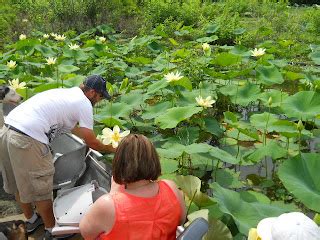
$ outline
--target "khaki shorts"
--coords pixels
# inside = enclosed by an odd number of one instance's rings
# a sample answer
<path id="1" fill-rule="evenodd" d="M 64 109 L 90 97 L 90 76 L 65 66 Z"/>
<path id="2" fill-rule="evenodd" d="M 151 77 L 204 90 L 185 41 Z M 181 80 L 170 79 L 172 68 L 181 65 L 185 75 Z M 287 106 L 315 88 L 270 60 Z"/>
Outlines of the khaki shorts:
<path id="1" fill-rule="evenodd" d="M 52 199 L 54 167 L 50 150 L 48 145 L 42 143 L 30 137 L 11 130 L 4 126 L 0 132 L 0 164 L 4 185 L 4 189 L 7 193 L 12 194 L 19 193 L 21 202 L 28 203 L 45 200 Z"/>

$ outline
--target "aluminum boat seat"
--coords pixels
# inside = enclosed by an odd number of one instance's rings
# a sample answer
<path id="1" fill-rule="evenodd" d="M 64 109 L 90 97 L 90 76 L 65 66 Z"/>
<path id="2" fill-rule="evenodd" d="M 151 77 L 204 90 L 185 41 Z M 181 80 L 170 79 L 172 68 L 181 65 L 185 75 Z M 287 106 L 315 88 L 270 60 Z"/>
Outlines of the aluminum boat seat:
<path id="1" fill-rule="evenodd" d="M 54 180 L 54 184 L 53 189 L 55 190 L 65 188 L 63 189 L 74 187 L 77 181 L 84 173 L 86 169 L 86 164 L 85 160 L 86 158 L 87 146 L 80 141 L 76 141 L 72 135 L 67 134 L 63 134 L 58 137 L 52 142 L 51 147 L 53 152 L 54 160 L 53 158 L 55 169 Z"/>

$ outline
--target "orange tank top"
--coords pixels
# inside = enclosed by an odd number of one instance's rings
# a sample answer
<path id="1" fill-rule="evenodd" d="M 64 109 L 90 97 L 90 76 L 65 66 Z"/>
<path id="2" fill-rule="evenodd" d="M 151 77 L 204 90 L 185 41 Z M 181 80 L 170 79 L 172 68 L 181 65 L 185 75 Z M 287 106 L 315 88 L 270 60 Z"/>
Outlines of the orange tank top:
<path id="1" fill-rule="evenodd" d="M 159 193 L 153 197 L 147 197 L 149 198 L 135 196 L 125 192 L 123 186 L 119 192 L 115 193 L 112 197 L 114 202 L 115 210 L 115 222 L 113 227 L 108 234 L 102 233 L 97 239 L 104 240 L 172 240 L 176 239 L 176 229 L 180 222 L 181 215 L 182 213 L 180 203 L 172 189 L 164 181 L 159 181 Z"/>

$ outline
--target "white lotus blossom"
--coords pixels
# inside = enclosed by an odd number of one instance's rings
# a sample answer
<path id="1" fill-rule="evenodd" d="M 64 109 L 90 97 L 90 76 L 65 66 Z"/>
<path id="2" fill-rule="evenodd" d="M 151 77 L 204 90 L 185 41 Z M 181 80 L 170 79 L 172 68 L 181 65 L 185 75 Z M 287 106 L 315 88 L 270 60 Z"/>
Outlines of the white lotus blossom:
<path id="1" fill-rule="evenodd" d="M 172 72 L 169 73 L 163 76 L 166 78 L 167 82 L 177 81 L 184 77 L 185 76 L 182 76 L 180 72 L 177 71 L 176 73 Z"/>
<path id="2" fill-rule="evenodd" d="M 266 49 L 262 48 L 257 48 L 259 49 L 255 48 L 254 50 L 251 50 L 251 56 L 255 57 L 259 57 L 265 54 Z"/>
<path id="3" fill-rule="evenodd" d="M 212 49 L 211 48 L 209 44 L 207 43 L 203 43 L 202 46 L 203 51 L 207 51 Z"/>
<path id="4" fill-rule="evenodd" d="M 114 148 L 118 147 L 119 144 L 124 137 L 130 134 L 130 130 L 125 130 L 127 131 L 120 132 L 120 129 L 118 125 L 115 125 L 112 130 L 109 128 L 105 128 L 102 130 L 102 134 L 101 139 L 102 139 L 102 143 L 108 145 L 108 144 L 112 144 L 113 149 Z"/>
<path id="5" fill-rule="evenodd" d="M 26 84 L 27 83 L 23 82 L 20 83 L 18 78 L 15 79 L 14 78 L 11 82 L 9 79 L 9 85 L 15 90 L 20 89 L 24 89 L 26 88 Z"/>
<path id="6" fill-rule="evenodd" d="M 72 43 L 68 45 L 71 50 L 75 50 L 79 48 L 80 46 L 77 44 L 72 44 Z"/>
<path id="7" fill-rule="evenodd" d="M 17 66 L 16 61 L 10 60 L 11 61 L 7 62 L 7 66 L 9 69 L 13 69 Z"/>
<path id="8" fill-rule="evenodd" d="M 51 57 L 47 58 L 46 59 L 47 63 L 45 64 L 50 65 L 54 65 L 56 62 L 57 58 Z"/>
<path id="9" fill-rule="evenodd" d="M 28 37 L 24 34 L 21 34 L 19 37 L 20 40 L 23 40 L 27 38 Z"/>
<path id="10" fill-rule="evenodd" d="M 57 38 L 58 34 L 51 32 L 53 33 L 50 33 L 51 36 L 55 38 L 56 36 Z"/>
<path id="11" fill-rule="evenodd" d="M 22 22 L 28 22 L 28 19 L 22 19 Z"/>
<path id="12" fill-rule="evenodd" d="M 50 36 L 49 34 L 44 34 L 43 37 L 44 39 L 48 39 Z"/>
<path id="13" fill-rule="evenodd" d="M 200 96 L 195 98 L 199 106 L 206 108 L 211 107 L 212 107 L 212 103 L 213 105 L 216 101 L 211 98 L 213 97 L 209 96 L 208 97 L 204 99 L 204 98 L 201 97 L 203 96 Z"/>
<path id="14" fill-rule="evenodd" d="M 55 37 L 54 35 L 55 40 L 60 41 L 64 41 L 66 38 L 63 34 L 61 35 L 55 34 Z"/>
<path id="15" fill-rule="evenodd" d="M 105 42 L 106 40 L 106 38 L 102 36 L 100 38 L 99 36 L 99 40 L 102 42 Z"/>

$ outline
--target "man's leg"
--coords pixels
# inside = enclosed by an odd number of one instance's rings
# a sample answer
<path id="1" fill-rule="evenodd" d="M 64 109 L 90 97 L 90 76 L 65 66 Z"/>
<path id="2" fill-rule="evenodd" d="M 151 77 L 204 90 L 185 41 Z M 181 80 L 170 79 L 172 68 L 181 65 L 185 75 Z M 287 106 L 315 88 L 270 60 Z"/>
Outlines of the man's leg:
<path id="1" fill-rule="evenodd" d="M 52 204 L 52 200 L 50 199 L 51 200 L 47 200 L 39 201 L 35 202 L 36 207 L 44 223 L 45 228 L 53 228 L 55 224 L 55 220 L 53 214 Z"/>
<path id="2" fill-rule="evenodd" d="M 16 193 L 15 196 L 16 201 L 20 204 L 19 205 L 23 212 L 26 219 L 30 219 L 33 215 L 34 213 L 33 208 L 31 203 L 22 203 L 20 200 L 20 198 L 19 193 Z"/>

